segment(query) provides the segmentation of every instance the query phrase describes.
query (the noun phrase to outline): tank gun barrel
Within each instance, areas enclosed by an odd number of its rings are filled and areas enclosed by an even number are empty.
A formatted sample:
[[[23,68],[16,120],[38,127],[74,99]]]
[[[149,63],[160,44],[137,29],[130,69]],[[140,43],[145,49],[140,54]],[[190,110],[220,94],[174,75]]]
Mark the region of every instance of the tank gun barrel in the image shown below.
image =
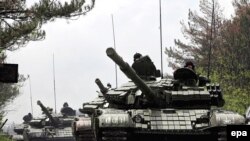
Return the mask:
[[[95,81],[95,82],[98,86],[100,90],[103,94],[106,94],[108,90],[108,88],[104,87],[103,83],[100,81],[101,80],[97,78]]]
[[[49,112],[47,108],[43,105],[41,101],[38,100],[37,103],[41,108],[42,110],[50,120],[54,126],[57,126],[57,122],[56,121]]]
[[[123,60],[122,57],[119,56],[113,48],[108,48],[106,51],[108,57],[109,57],[119,66],[121,70],[128,78],[132,80],[139,89],[145,94],[147,99],[150,101],[154,100],[155,98],[154,93],[151,88],[147,86],[145,82],[140,78],[130,66],[130,65]]]

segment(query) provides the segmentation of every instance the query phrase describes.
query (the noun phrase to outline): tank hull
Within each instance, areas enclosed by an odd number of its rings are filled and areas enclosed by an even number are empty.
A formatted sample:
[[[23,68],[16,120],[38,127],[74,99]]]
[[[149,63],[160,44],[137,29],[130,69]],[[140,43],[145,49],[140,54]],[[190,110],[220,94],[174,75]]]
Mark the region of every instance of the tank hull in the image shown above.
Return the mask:
[[[81,141],[103,141],[107,140],[111,141],[115,140],[119,141],[126,140],[131,141],[142,140],[146,141],[159,140],[165,141],[166,140],[170,141],[183,140],[201,140],[205,138],[211,141],[226,140],[226,124],[222,123],[217,119],[223,119],[223,116],[229,120],[236,120],[231,122],[231,124],[244,124],[244,118],[236,113],[225,111],[218,110],[196,109],[132,109],[128,110],[106,109],[97,109],[98,113],[101,114],[94,117],[86,117],[79,120],[75,122],[75,131],[76,140]]]

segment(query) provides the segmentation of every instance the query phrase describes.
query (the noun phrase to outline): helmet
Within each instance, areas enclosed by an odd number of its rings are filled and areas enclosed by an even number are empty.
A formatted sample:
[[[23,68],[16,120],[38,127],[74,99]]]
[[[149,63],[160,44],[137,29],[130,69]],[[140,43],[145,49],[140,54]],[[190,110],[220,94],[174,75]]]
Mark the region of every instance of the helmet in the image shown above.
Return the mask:
[[[189,67],[187,66],[191,65],[193,70],[195,70],[195,66],[192,61],[188,61],[186,62],[184,67]]]
[[[137,58],[138,60],[142,55],[139,53],[135,53],[134,56],[134,62]]]
[[[68,107],[68,103],[66,101],[63,105],[63,107]]]

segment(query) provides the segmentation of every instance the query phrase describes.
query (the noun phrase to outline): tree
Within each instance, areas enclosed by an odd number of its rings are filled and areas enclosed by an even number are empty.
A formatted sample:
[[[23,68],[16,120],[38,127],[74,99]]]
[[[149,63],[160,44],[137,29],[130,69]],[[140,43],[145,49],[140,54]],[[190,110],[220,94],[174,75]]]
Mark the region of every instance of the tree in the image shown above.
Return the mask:
[[[34,41],[41,40],[45,38],[45,31],[41,30],[42,25],[48,22],[54,21],[55,19],[60,18],[68,19],[77,18],[82,15],[86,14],[93,9],[95,4],[95,0],[89,0],[89,2],[85,2],[85,0],[70,0],[70,2],[62,2],[54,0],[41,0],[28,8],[25,0],[0,0],[0,58],[0,62],[3,63],[6,57],[7,57],[3,51],[8,50],[13,51],[25,45],[30,41]],[[20,83],[16,84],[8,84],[0,83],[0,122],[3,113],[2,109],[9,102],[15,98],[19,93],[19,89],[22,85],[22,83],[25,79],[21,74],[19,80]]]
[[[247,0],[234,0],[233,4],[235,8],[235,16],[231,20],[227,20],[224,24],[221,35],[222,35],[222,40],[223,49],[219,55],[222,56],[220,61],[221,71],[223,77],[222,82],[227,86],[225,89],[229,102],[226,106],[227,109],[233,109],[236,111],[244,112],[244,111],[250,104],[250,87],[249,89],[250,81],[250,66],[249,61],[250,57],[249,52],[250,54],[250,2]]]
[[[250,103],[249,99],[250,95],[250,62],[249,64],[250,54],[250,5],[248,0],[235,0],[233,4],[235,8],[236,14],[232,19],[227,20],[222,18],[223,16],[218,3],[214,0],[209,1],[207,0],[202,0],[200,4],[200,10],[203,15],[201,16],[195,12],[189,11],[188,23],[186,26],[182,21],[181,23],[183,27],[183,36],[190,42],[186,43],[179,40],[175,40],[176,48],[171,47],[166,50],[166,54],[172,58],[172,62],[170,62],[170,66],[175,67],[181,64],[187,60],[193,60],[197,66],[198,70],[198,73],[210,72],[212,73],[207,73],[213,81],[218,82],[221,84],[224,91],[224,96],[226,103],[224,107],[226,109],[234,110],[243,114]]]
[[[213,0],[210,2],[207,0],[200,0],[200,11],[202,15],[200,15],[195,11],[189,10],[188,17],[188,24],[186,25],[183,21],[181,22],[183,35],[187,40],[188,43],[184,43],[184,42],[177,39],[174,40],[176,47],[166,48],[165,52],[171,60],[169,64],[171,67],[176,68],[180,66],[178,65],[184,64],[184,61],[191,60],[201,68],[205,71],[207,69],[210,51],[211,48],[213,51],[219,37],[219,31],[222,24],[223,18],[222,11],[217,1]],[[211,56],[212,60],[216,57],[215,55]]]
[[[1,33],[0,40],[0,52],[5,49],[11,50],[15,50],[22,46],[27,44],[30,41],[34,41],[44,39],[45,35],[45,31],[41,30],[41,26],[49,21],[53,21],[57,18],[71,19],[87,13],[92,10],[95,4],[95,0],[93,0],[88,4],[85,3],[85,0],[72,0],[63,4],[59,1],[53,0],[40,0],[40,2],[36,3],[32,6],[27,8],[25,0],[0,0],[0,35]]]
[[[225,23],[222,30],[222,39],[224,42],[223,43],[223,52],[221,53],[224,57],[222,58],[222,61],[221,61],[223,64],[220,65],[228,71],[226,73],[228,73],[230,76],[235,76],[235,77],[230,77],[230,79],[229,79],[231,81],[232,85],[243,88],[247,86],[248,87],[250,81],[250,64],[248,62],[250,58],[250,4],[249,4],[249,1],[246,0],[236,0],[234,1],[235,13],[237,14],[232,18],[232,20],[229,20],[226,22]],[[227,54],[227,55],[223,55],[222,53]]]

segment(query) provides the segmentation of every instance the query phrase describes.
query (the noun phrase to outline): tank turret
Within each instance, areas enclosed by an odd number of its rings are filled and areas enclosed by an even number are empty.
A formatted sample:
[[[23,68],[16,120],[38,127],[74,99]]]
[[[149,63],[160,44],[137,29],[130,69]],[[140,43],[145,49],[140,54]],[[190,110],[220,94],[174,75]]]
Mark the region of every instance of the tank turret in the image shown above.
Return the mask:
[[[42,103],[42,102],[38,100],[37,103],[41,108],[41,109],[43,112],[49,119],[53,125],[54,126],[58,126],[58,122],[56,120],[51,114],[48,110]]]
[[[103,83],[100,81],[101,80],[97,78],[95,81],[95,82],[99,88],[103,95],[104,95],[108,92],[108,88],[104,87]]]

